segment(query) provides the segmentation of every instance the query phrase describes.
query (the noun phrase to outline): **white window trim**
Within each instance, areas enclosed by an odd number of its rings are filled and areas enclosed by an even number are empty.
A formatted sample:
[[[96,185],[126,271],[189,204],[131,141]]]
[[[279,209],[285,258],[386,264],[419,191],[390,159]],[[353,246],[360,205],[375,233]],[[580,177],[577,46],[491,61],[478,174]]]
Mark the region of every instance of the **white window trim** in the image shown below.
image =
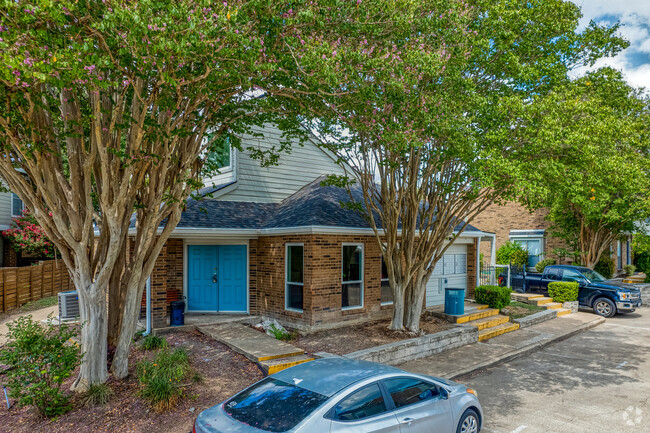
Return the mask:
[[[539,256],[540,261],[546,259],[545,244],[545,239],[543,236],[535,235],[524,235],[510,234],[508,239],[512,242],[519,240],[523,241],[536,240],[540,240],[540,250],[541,252]]]
[[[302,313],[304,310],[304,253],[304,243],[286,243],[285,246],[285,310],[295,312]],[[303,248],[303,283],[290,282],[288,281],[289,271],[288,267],[289,265],[288,255],[289,247],[293,246],[299,246]],[[295,285],[299,285],[303,287],[303,309],[300,309],[289,307],[289,296],[288,285],[290,284]]]
[[[390,281],[390,279],[388,278],[381,278],[381,268],[380,270],[380,300],[381,298],[381,287],[383,282]],[[394,303],[394,301],[389,301],[385,302],[380,302],[381,307],[382,306],[386,306],[393,305]],[[384,262],[384,258],[383,255],[384,254],[380,255],[380,264]]]
[[[355,306],[341,307],[342,311],[360,309],[364,309],[364,274],[365,268],[364,264],[365,260],[365,252],[363,243],[342,243],[341,250],[341,286],[343,289],[343,284],[349,284],[360,283],[360,290],[361,288],[360,299],[361,303],[359,306]],[[361,255],[360,272],[361,280],[357,280],[343,281],[343,247],[350,246],[361,247]]]
[[[14,217],[20,217],[25,208],[25,203],[16,194],[12,192],[11,195],[11,216]],[[21,200],[22,206],[22,207],[19,212],[16,212],[14,208],[14,197],[16,197]]]

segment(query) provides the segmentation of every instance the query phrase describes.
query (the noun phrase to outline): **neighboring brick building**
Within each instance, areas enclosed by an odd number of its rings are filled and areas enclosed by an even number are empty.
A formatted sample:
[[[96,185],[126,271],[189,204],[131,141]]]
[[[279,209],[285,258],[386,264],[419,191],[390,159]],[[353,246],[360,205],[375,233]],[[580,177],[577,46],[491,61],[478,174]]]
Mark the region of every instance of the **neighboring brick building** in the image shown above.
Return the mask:
[[[185,300],[187,314],[198,313],[224,314],[239,313],[272,317],[299,329],[323,328],[390,316],[392,308],[391,294],[382,267],[381,253],[373,232],[363,215],[340,204],[351,200],[346,190],[321,184],[324,174],[343,173],[332,157],[312,143],[306,143],[281,158],[279,165],[264,169],[244,152],[232,152],[228,167],[212,180],[215,185],[200,192],[206,198],[188,202],[180,222],[161,253],[151,278],[152,314],[155,328],[168,324],[168,304],[175,300]],[[470,297],[476,284],[478,242],[486,235],[470,225],[438,263],[427,286],[426,307],[443,304],[445,287],[462,287]],[[253,144],[259,147],[277,145],[278,133],[264,129],[266,139],[251,139],[242,147]]]
[[[502,206],[493,204],[471,222],[481,231],[495,233],[497,249],[508,241],[519,242],[529,250],[529,265],[535,265],[540,259],[551,258],[565,264],[571,264],[572,258],[565,257],[561,260],[553,251],[559,248],[566,248],[566,244],[562,240],[552,236],[549,230],[551,222],[545,219],[548,212],[545,208],[531,212],[517,202],[508,202]],[[631,263],[631,237],[627,236],[624,240],[615,242],[610,248],[610,252],[618,270],[622,270],[623,265]],[[489,253],[485,247],[481,247],[481,251],[487,258]]]

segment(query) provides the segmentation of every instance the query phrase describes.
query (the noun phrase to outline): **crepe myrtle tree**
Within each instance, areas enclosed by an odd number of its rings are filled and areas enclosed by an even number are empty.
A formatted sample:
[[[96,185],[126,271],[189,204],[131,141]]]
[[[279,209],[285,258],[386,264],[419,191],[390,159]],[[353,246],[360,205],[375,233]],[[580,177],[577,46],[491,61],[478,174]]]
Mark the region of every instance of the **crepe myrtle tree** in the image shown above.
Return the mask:
[[[549,208],[547,219],[552,222],[551,229],[554,235],[562,239],[578,254],[581,264],[593,269],[609,246],[623,234],[634,232],[650,215],[650,100],[640,90],[627,85],[621,73],[608,67],[585,75],[560,91],[549,94],[534,108],[530,131],[535,135],[534,140],[545,141],[556,149],[549,155],[554,155],[542,162],[539,168],[544,174],[546,188],[539,194],[528,196],[527,203],[532,208]]]
[[[387,11],[393,0],[342,1],[336,0],[285,2],[270,0],[242,0],[215,2],[201,0],[71,1],[6,1],[1,9],[0,42],[2,61],[0,68],[0,147],[0,175],[28,206],[61,255],[79,293],[84,358],[73,388],[80,391],[107,379],[107,340],[116,346],[110,370],[119,378],[127,376],[129,347],[134,333],[144,285],[164,244],[179,221],[184,200],[202,184],[202,177],[212,167],[210,154],[227,141],[234,147],[242,146],[239,137],[272,120],[285,130],[287,140],[278,148],[265,153],[251,147],[252,154],[266,163],[273,163],[292,137],[305,135],[296,127],[295,114],[323,103],[324,97],[358,92],[347,83],[356,78],[342,59],[355,57],[360,65],[371,63],[380,53],[361,54],[367,42],[408,33],[415,8],[407,1],[390,16]],[[134,222],[136,230],[130,255],[126,253],[129,226]]]
[[[345,188],[356,182],[363,194],[351,204],[365,212],[384,256],[394,299],[394,310],[390,329],[418,332],[427,281],[447,249],[473,219],[492,203],[516,199],[537,189],[537,160],[545,156],[547,143],[527,140],[519,131],[525,123],[524,108],[534,104],[537,97],[566,84],[569,71],[578,66],[591,65],[598,57],[618,52],[626,43],[615,36],[616,27],[601,27],[591,23],[584,31],[578,31],[579,9],[571,2],[559,0],[539,0],[525,3],[474,0],[465,2],[424,2],[444,12],[440,14],[424,14],[431,20],[418,22],[422,26],[416,39],[386,40],[383,45],[368,46],[367,52],[393,45],[384,62],[376,64],[370,77],[362,76],[357,83],[366,100],[339,95],[329,98],[329,115],[314,119],[311,124],[323,139],[323,146],[337,155],[346,175],[329,177],[328,182]]]

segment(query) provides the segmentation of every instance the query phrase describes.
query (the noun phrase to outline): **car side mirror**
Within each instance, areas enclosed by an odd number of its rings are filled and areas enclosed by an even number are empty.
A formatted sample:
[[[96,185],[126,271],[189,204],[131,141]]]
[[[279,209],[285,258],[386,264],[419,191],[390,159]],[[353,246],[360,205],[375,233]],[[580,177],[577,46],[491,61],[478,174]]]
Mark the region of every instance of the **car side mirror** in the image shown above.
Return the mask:
[[[439,394],[441,398],[446,400],[449,398],[449,394],[447,390],[444,388],[440,387],[439,390]]]

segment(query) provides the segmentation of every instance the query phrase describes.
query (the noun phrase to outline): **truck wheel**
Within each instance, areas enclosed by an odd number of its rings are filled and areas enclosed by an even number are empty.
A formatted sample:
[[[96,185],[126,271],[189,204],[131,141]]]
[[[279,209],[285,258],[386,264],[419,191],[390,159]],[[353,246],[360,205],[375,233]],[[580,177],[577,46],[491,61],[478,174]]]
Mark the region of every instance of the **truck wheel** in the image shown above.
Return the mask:
[[[607,298],[602,297],[595,300],[593,306],[594,312],[597,314],[607,318],[613,317],[616,313],[616,306],[614,302]]]

